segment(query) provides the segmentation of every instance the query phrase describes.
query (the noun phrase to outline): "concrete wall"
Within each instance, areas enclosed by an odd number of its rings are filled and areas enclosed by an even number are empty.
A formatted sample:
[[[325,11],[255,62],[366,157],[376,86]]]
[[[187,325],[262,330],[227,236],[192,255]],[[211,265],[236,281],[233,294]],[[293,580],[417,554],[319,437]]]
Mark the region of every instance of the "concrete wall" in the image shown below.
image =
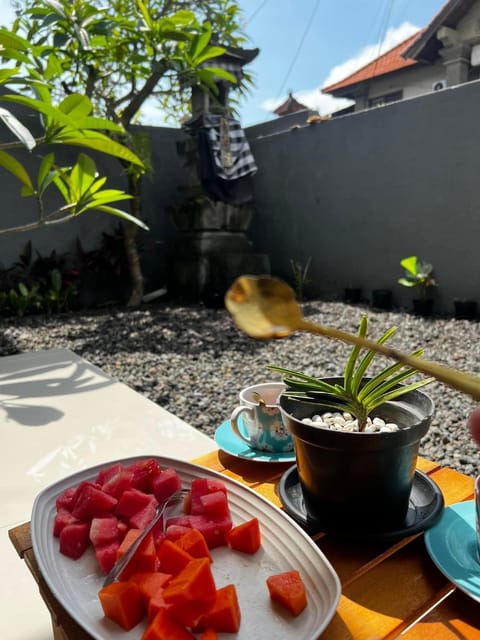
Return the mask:
[[[480,236],[480,196],[478,175],[480,162],[480,129],[478,125],[479,81],[425,96],[252,141],[253,152],[261,169],[255,179],[256,215],[252,229],[252,237],[258,250],[270,254],[273,271],[286,278],[290,274],[289,258],[303,262],[311,255],[311,291],[324,296],[339,295],[347,286],[361,286],[365,292],[381,287],[393,288],[398,304],[409,304],[413,292],[395,284],[402,273],[399,262],[403,257],[414,255],[433,263],[439,286],[436,291],[438,309],[450,310],[454,297],[480,298],[480,264],[478,240]]]
[[[290,258],[303,263],[312,256],[309,293],[329,297],[342,297],[345,286],[361,286],[367,299],[374,288],[392,288],[398,305],[409,306],[414,293],[396,284],[402,273],[400,259],[413,254],[433,264],[438,285],[436,292],[436,309],[451,312],[454,297],[468,297],[480,301],[480,268],[479,249],[480,227],[480,128],[478,124],[479,81],[375,109],[277,133],[271,131],[283,129],[281,119],[246,129],[259,170],[254,179],[256,211],[249,233],[254,251],[270,255],[273,273],[292,281]],[[176,141],[184,135],[179,130],[149,128],[155,172],[151,180],[145,179],[143,207],[151,232],[138,234],[150,290],[166,282],[167,253],[176,232],[168,218],[167,206],[182,199],[177,187],[186,182],[186,172],[176,151]],[[92,213],[55,229],[0,237],[0,261],[7,265],[17,258],[28,237],[41,253],[70,250],[78,236],[87,248],[97,245],[102,232],[118,222],[103,214]],[[17,184],[2,172],[2,227],[28,217],[28,201],[19,197]],[[112,176],[114,184],[121,184],[123,180],[116,160],[99,159],[99,170]]]

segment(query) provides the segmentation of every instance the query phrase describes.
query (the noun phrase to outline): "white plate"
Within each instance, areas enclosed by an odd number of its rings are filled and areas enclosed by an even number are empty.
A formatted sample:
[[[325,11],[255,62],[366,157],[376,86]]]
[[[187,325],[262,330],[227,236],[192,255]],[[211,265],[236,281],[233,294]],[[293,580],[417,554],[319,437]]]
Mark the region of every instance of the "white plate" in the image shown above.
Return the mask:
[[[277,640],[316,640],[334,615],[341,593],[339,578],[324,555],[303,530],[288,516],[263,497],[236,481],[206,468],[174,459],[153,456],[162,467],[176,468],[184,487],[188,487],[192,479],[200,477],[214,477],[222,479],[228,488],[230,509],[234,525],[256,516],[261,523],[262,547],[255,555],[246,555],[223,548],[213,550],[213,571],[218,588],[233,582],[236,586],[242,615],[241,627],[234,640],[263,640],[268,637]],[[97,595],[104,578],[99,570],[91,548],[77,562],[60,554],[58,540],[52,533],[56,510],[55,503],[56,497],[67,488],[78,485],[81,481],[94,479],[101,468],[111,466],[115,462],[109,462],[72,475],[50,486],[40,493],[34,503],[31,521],[32,546],[41,572],[53,594],[74,619],[96,640],[140,640],[145,627],[143,622],[127,633],[104,617]],[[294,618],[271,603],[265,581],[267,576],[292,569],[299,570],[306,586],[308,605],[298,617]],[[143,456],[119,461],[124,464],[131,464]],[[221,640],[232,640],[232,634],[218,634]]]

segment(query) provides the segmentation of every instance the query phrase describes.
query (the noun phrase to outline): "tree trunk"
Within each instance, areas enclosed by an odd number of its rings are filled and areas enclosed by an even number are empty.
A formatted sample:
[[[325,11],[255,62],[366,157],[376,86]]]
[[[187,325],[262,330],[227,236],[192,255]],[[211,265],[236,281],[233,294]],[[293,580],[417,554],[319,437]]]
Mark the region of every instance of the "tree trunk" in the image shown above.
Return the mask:
[[[124,228],[124,243],[130,274],[132,287],[127,305],[128,307],[137,306],[141,304],[144,292],[144,280],[142,272],[140,258],[136,242],[136,238],[139,228],[138,226],[132,223],[127,223]],[[137,218],[141,218],[141,208],[140,204],[141,200],[141,179],[133,175],[129,175],[129,192],[133,197],[130,203],[130,213]]]

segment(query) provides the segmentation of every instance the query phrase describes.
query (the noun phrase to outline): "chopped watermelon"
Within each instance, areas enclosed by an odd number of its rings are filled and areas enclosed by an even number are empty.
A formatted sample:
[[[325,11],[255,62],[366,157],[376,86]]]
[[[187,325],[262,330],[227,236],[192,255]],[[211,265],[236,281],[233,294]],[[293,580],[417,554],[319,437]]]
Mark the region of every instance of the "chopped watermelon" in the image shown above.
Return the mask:
[[[215,491],[204,495],[200,496],[200,503],[203,509],[203,514],[212,518],[223,518],[229,516],[229,508],[226,494],[222,491]]]
[[[155,459],[149,459],[136,462],[127,467],[128,470],[133,471],[134,475],[131,486],[147,493],[152,493],[152,482],[153,478],[160,474],[161,469],[158,463]]]
[[[118,541],[114,541],[94,548],[97,561],[100,567],[104,574],[108,574],[115,564],[120,543]]]
[[[181,482],[177,472],[172,468],[168,468],[163,470],[156,476],[152,480],[152,491],[159,503],[165,502],[167,499],[177,491],[181,489]]]
[[[117,504],[117,500],[105,493],[95,485],[89,484],[85,484],[78,493],[75,503],[72,510],[72,515],[82,521],[91,521],[92,518],[110,514]]]
[[[193,528],[199,530],[205,537],[209,550],[226,544],[226,536],[232,527],[232,522],[230,516],[216,519],[210,519],[204,515],[185,515],[168,519],[169,526],[173,524]]]
[[[106,517],[93,518],[91,522],[89,534],[90,540],[95,548],[119,540],[118,520],[115,516],[111,515]]]
[[[76,560],[81,557],[90,544],[89,533],[90,524],[81,522],[82,523],[70,524],[64,527],[60,533],[59,538],[59,549],[62,554]]]
[[[56,502],[56,506],[57,510],[64,509],[70,511],[72,510],[77,491],[76,487],[72,487],[67,489],[57,497]]]
[[[59,537],[60,534],[64,527],[68,525],[73,524],[79,523],[79,520],[73,516],[69,510],[62,508],[57,512],[54,522],[54,526],[53,533],[55,537]]]
[[[95,482],[101,486],[103,486],[108,480],[119,472],[125,467],[120,463],[115,463],[115,464],[100,470],[95,481]]]
[[[134,475],[133,471],[122,468],[116,473],[108,478],[101,488],[108,494],[118,499],[122,495],[124,491],[131,488]]]
[[[148,494],[135,488],[131,488],[123,492],[116,506],[115,511],[116,515],[122,516],[130,518],[135,514],[144,509],[149,504],[157,504],[155,498],[152,494]]]
[[[129,523],[131,527],[140,529],[142,530],[146,528],[148,524],[150,524],[156,513],[156,506],[152,501],[144,507],[144,508],[137,512],[129,519]]]

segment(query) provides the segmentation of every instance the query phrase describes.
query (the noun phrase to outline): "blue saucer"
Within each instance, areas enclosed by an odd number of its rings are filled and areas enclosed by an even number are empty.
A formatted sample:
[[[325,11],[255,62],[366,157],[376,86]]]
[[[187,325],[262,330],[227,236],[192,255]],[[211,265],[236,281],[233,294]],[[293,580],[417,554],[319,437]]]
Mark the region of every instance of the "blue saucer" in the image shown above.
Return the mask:
[[[214,435],[214,439],[219,448],[233,456],[244,459],[261,462],[295,462],[296,459],[294,451],[276,453],[274,452],[255,450],[251,448],[240,438],[233,432],[230,424],[230,420],[227,420],[218,427]]]
[[[445,509],[440,520],[430,529],[425,533],[425,544],[430,557],[442,573],[461,590],[480,603],[480,566],[476,547],[475,500],[471,500],[451,505]]]

